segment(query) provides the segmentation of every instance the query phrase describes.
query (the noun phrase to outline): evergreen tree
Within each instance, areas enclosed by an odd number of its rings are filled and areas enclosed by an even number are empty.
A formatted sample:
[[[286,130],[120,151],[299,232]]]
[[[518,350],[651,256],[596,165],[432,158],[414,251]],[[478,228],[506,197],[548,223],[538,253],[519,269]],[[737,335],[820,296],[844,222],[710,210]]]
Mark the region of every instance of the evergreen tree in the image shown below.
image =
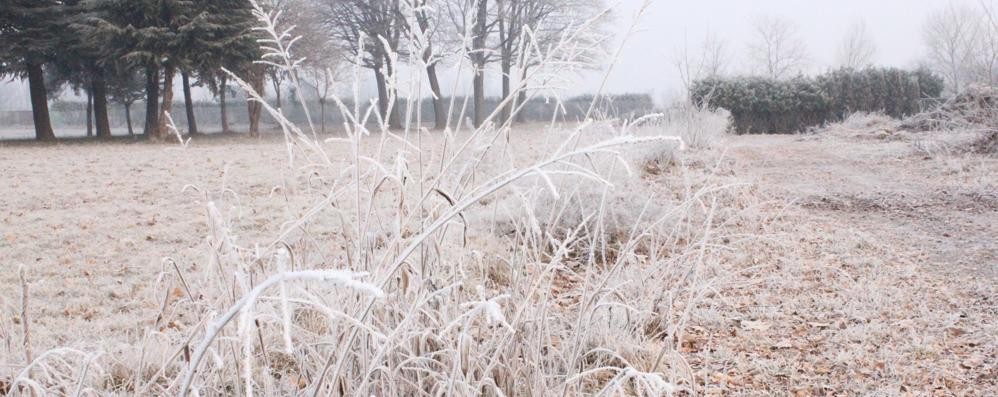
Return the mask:
[[[108,86],[108,91],[109,99],[116,103],[120,104],[124,107],[127,130],[130,137],[134,135],[131,109],[132,105],[140,100],[144,97],[145,93],[144,79],[140,72],[133,68],[122,67],[124,68],[110,68],[109,80],[114,82]]]
[[[257,23],[251,12],[251,5],[248,0],[205,0],[197,17],[189,24],[188,41],[184,44],[187,71],[196,73],[201,84],[206,86],[220,99],[221,122],[222,132],[228,132],[228,121],[226,104],[228,75],[222,71],[222,67],[236,74],[245,74],[260,55],[256,32],[252,29]],[[189,120],[194,115],[188,100]],[[197,127],[192,125],[192,131]]]
[[[0,66],[0,73],[28,79],[36,140],[51,140],[55,139],[48,110],[48,102],[43,71],[43,66],[53,60],[59,41],[62,2],[55,0],[5,0],[0,3]]]
[[[146,78],[146,118],[144,132],[150,139],[164,139],[168,132],[165,118],[160,115],[172,111],[173,91],[173,77],[182,60],[181,56],[188,25],[196,11],[195,2],[190,0],[95,0],[95,12],[99,15],[90,39],[103,44],[101,57],[106,60],[115,59],[128,63],[131,67],[144,67]],[[157,105],[162,94],[162,109]],[[160,87],[161,74],[163,79]]]
[[[75,92],[84,91],[88,99],[87,116],[87,136],[92,135],[94,120],[96,124],[96,136],[105,138],[111,135],[107,104],[107,84],[105,60],[101,56],[101,49],[104,43],[91,40],[88,32],[92,30],[91,25],[98,14],[92,2],[83,2],[79,0],[64,0],[61,26],[64,34],[60,35],[57,47],[59,51],[52,64],[54,80],[50,80],[50,89],[61,89],[63,84],[68,84]]]

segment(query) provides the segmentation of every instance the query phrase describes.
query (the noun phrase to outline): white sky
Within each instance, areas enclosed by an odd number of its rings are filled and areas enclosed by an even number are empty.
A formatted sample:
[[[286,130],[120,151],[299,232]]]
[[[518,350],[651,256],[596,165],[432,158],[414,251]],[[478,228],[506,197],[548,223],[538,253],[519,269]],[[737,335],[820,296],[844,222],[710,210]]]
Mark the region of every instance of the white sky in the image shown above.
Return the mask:
[[[913,67],[924,53],[921,27],[929,13],[945,6],[950,0],[673,0],[653,0],[639,24],[641,31],[628,42],[615,73],[610,75],[608,90],[615,93],[635,92],[653,94],[658,99],[677,93],[681,85],[674,61],[677,50],[683,47],[684,39],[694,50],[709,31],[725,42],[736,62],[731,62],[734,69],[744,69],[746,47],[751,38],[753,20],[765,16],[776,16],[791,20],[798,24],[801,36],[811,55],[811,71],[821,71],[834,65],[836,49],[849,28],[857,20],[863,19],[877,46],[875,64],[888,66]],[[619,1],[616,24],[619,30],[626,29],[643,0],[606,0],[612,5]],[[586,76],[580,90],[593,92],[599,85],[599,76]],[[975,6],[979,5],[979,0],[953,0]]]
[[[877,46],[875,63],[880,65],[906,67],[914,66],[923,54],[921,27],[929,13],[946,5],[950,0],[653,0],[639,23],[639,31],[628,41],[614,70],[610,75],[605,92],[613,93],[650,93],[657,100],[665,100],[679,93],[681,85],[678,72],[674,64],[675,54],[686,42],[691,49],[696,49],[709,31],[725,42],[732,59],[729,72],[748,71],[745,62],[746,47],[751,38],[753,21],[762,16],[778,16],[795,22],[811,56],[810,71],[820,71],[834,66],[836,49],[849,27],[858,20],[863,19]],[[644,0],[606,0],[617,16],[613,28],[621,39]],[[27,97],[10,99],[26,91],[21,84],[5,84],[0,81],[0,108],[28,107]],[[603,77],[602,71],[579,76],[579,82],[566,95],[596,92]],[[498,94],[498,80],[493,72],[489,78],[489,95]],[[447,72],[450,68],[441,68],[441,79],[445,88],[453,86]],[[981,0],[951,0],[955,2],[977,6]],[[373,84],[365,83],[364,93],[374,94]],[[207,95],[200,93],[199,98],[208,99]]]

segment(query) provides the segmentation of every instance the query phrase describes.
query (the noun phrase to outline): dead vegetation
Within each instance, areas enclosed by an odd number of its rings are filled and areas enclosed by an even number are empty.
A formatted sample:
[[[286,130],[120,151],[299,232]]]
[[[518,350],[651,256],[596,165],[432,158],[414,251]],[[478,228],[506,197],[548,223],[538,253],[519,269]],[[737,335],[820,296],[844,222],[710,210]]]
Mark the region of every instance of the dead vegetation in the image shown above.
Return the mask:
[[[393,130],[370,109],[349,108],[335,101],[349,122],[339,137],[319,141],[314,127],[292,124],[241,80],[251,99],[281,123],[280,140],[252,144],[196,140],[172,146],[99,146],[79,148],[70,156],[60,147],[23,147],[1,154],[11,172],[3,204],[5,263],[26,264],[22,280],[6,271],[2,282],[22,289],[2,293],[0,384],[11,395],[643,395],[991,395],[996,391],[994,285],[982,270],[994,265],[994,213],[986,204],[967,211],[966,200],[994,192],[995,159],[966,153],[928,158],[913,156],[907,141],[858,139],[840,134],[799,137],[723,137],[728,119],[719,113],[682,113],[672,122],[659,117],[513,128],[488,118],[475,129]],[[298,63],[287,50],[291,38],[277,30],[277,15],[256,10],[273,45],[267,58],[290,73]],[[567,40],[549,45],[538,63],[572,64],[580,43]],[[41,159],[68,172],[60,184],[34,166]],[[848,122],[854,136],[883,123],[875,118]],[[78,175],[79,163],[121,162]],[[940,190],[938,203],[923,208],[924,192]],[[850,205],[813,205],[846,196]],[[407,87],[405,76],[392,76],[392,87]]]
[[[421,305],[425,314],[453,316],[450,321],[421,322],[394,339],[408,361],[425,360],[420,371],[450,371],[459,361],[442,361],[464,349],[484,349],[488,335],[513,335],[512,341],[542,358],[577,350],[583,368],[602,369],[579,378],[578,392],[595,393],[607,387],[620,387],[617,394],[639,394],[633,382],[662,377],[678,395],[784,394],[989,395],[998,388],[993,382],[996,327],[991,274],[998,249],[994,245],[995,160],[967,154],[943,155],[926,160],[907,151],[905,141],[875,141],[831,134],[817,140],[766,136],[726,137],[718,149],[683,151],[675,165],[657,174],[616,174],[614,190],[552,177],[559,195],[555,199],[543,179],[530,179],[492,200],[480,201],[468,215],[467,244],[461,222],[453,223],[451,237],[440,242],[431,278],[420,270],[423,261],[404,266],[392,285],[399,302],[382,310],[399,315],[405,301]],[[208,319],[201,311],[223,279],[205,262],[199,236],[215,233],[200,221],[181,223],[183,215],[205,205],[196,194],[166,201],[167,206],[125,209],[146,231],[132,242],[116,237],[52,251],[72,259],[47,271],[27,266],[30,329],[35,355],[45,355],[33,375],[41,391],[71,393],[86,368],[86,389],[97,394],[145,392],[164,394],[184,372],[187,356]],[[192,179],[211,186],[221,177],[238,196],[211,194],[222,218],[211,227],[237,233],[233,248],[264,240],[286,220],[279,213],[308,213],[308,190],[320,186],[315,176],[298,180],[290,206],[266,187],[281,177],[281,143],[194,142],[185,150],[138,147],[149,164],[161,164],[163,171],[115,176],[124,191],[140,192],[151,176],[176,190]],[[326,302],[344,295],[318,284],[287,289],[293,350],[284,349],[279,290],[262,300],[255,347],[253,376],[264,394],[308,393],[325,362],[327,346],[348,335],[350,320]],[[303,233],[291,240],[293,270],[344,259],[348,241],[335,216],[308,222]],[[5,203],[7,223],[37,222],[16,215],[36,203],[51,207],[60,197],[45,198],[45,184],[23,171],[43,148],[28,147],[5,154],[24,199]],[[9,385],[24,361],[18,290],[3,294],[4,382]],[[480,375],[509,393],[556,388],[502,369]],[[66,298],[52,278],[67,279],[69,289],[123,285],[79,297],[95,310],[92,316],[62,309]],[[29,262],[49,239],[6,232],[19,248],[7,252],[5,263]],[[181,272],[149,255],[119,272],[112,263],[132,252],[169,253],[176,239],[191,246],[173,254]],[[195,168],[169,171],[196,158],[224,158],[237,149],[257,152],[219,162],[200,177]],[[68,195],[81,195],[110,210],[116,203],[85,179]],[[41,221],[63,231],[76,215],[72,205]],[[103,144],[64,159],[66,168],[107,154]],[[513,142],[530,142],[540,154],[549,143],[535,130],[512,134]],[[363,247],[390,251],[398,235],[388,232]],[[127,225],[91,223],[92,236],[110,235]],[[444,289],[421,300],[402,299],[431,284]],[[156,331],[143,336],[119,325],[128,321]],[[241,386],[224,378],[217,381],[219,394]],[[110,262],[90,265],[105,249],[111,249]],[[629,161],[638,172],[642,151],[636,150]],[[593,203],[605,202],[604,215],[595,218]],[[71,330],[90,328],[99,341]],[[158,284],[142,280],[162,270]],[[366,140],[362,150],[378,147],[378,140]],[[447,324],[467,328],[469,340]],[[226,253],[224,245],[209,245],[211,252]],[[447,310],[456,298],[465,309]],[[497,234],[507,220],[517,226]],[[442,144],[425,136],[427,148]],[[314,252],[318,240],[330,248]],[[397,368],[415,379],[417,371]]]
[[[947,100],[938,107],[911,117],[901,122],[899,128],[907,130],[920,132],[929,131],[964,131],[978,134],[977,138],[966,148],[977,153],[994,154],[998,153],[998,90],[993,87],[974,85],[969,87],[959,94]]]

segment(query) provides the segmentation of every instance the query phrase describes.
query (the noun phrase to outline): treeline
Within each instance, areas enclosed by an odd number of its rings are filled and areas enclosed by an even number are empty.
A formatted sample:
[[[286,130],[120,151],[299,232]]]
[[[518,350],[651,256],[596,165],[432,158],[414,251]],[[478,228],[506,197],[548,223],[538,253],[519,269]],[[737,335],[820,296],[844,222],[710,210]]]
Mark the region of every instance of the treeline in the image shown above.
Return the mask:
[[[691,100],[698,105],[725,109],[731,112],[735,130],[739,133],[789,133],[798,132],[807,128],[843,119],[853,112],[882,112],[893,117],[901,117],[920,112],[922,99],[940,97],[945,85],[943,79],[926,70],[911,71],[894,68],[867,68],[862,70],[841,69],[813,77],[800,76],[785,80],[757,77],[709,78],[694,82],[690,91]]]
[[[604,95],[597,100],[591,95],[583,95],[557,100],[553,98],[530,98],[518,115],[521,122],[548,122],[552,120],[573,122],[583,120],[594,102],[593,115],[610,118],[631,119],[649,114],[656,111],[652,96],[645,94]],[[53,126],[89,124],[92,112],[86,102],[72,101],[56,101],[50,104]],[[134,135],[131,120],[143,120],[145,111],[140,107],[130,111],[125,106],[109,108],[108,113],[111,128],[118,131],[125,130],[130,135]],[[220,112],[220,104],[215,102],[194,101],[192,113],[200,126],[218,129],[221,125],[217,116]],[[471,104],[472,97],[444,98],[444,102],[450,110],[449,114],[452,125],[468,114],[461,115],[465,103]],[[289,121],[303,125],[307,123],[305,110],[298,101],[291,101],[282,107],[283,114]],[[432,99],[422,99],[418,112],[421,120],[433,122],[435,115]],[[248,120],[247,107],[234,107],[227,111],[235,127]],[[5,117],[8,113],[0,112],[0,125],[12,126],[31,124],[30,116],[27,120],[14,117]],[[339,125],[348,121],[337,111],[331,112],[322,119],[327,125]],[[487,97],[484,102],[486,112],[491,113],[498,109],[502,99],[498,97]],[[317,117],[321,106],[316,99],[308,99],[305,103],[313,117]],[[188,125],[187,112],[180,112],[171,117],[177,125]],[[345,99],[342,103],[348,108],[354,108],[353,100]],[[174,107],[184,107],[184,102],[175,102]],[[243,96],[234,96],[234,100],[244,100]],[[399,102],[406,102],[406,98],[400,98]],[[454,107],[448,105],[453,101]]]
[[[219,103],[219,119],[224,133],[228,128],[227,97],[231,96],[228,69],[262,96],[269,87],[276,98],[275,107],[282,107],[282,84],[294,77],[317,99],[323,119],[340,65],[352,63],[373,73],[378,94],[377,115],[395,128],[402,126],[397,82],[391,81],[400,61],[425,72],[435,127],[442,129],[449,116],[436,68],[444,62],[467,62],[471,65],[472,95],[467,111],[475,126],[482,125],[491,111],[485,94],[486,71],[491,63],[498,66],[503,106],[496,120],[525,120],[528,116],[519,111],[531,100],[527,83],[531,72],[545,63],[536,49],[554,48],[574,28],[599,30],[601,25],[588,22],[589,18],[600,13],[602,0],[551,1],[547,0],[258,0],[259,10],[248,0],[5,0],[0,3],[0,76],[27,79],[37,140],[55,139],[47,106],[52,98],[67,89],[85,94],[97,136],[109,137],[108,103],[118,103],[131,115],[132,104],[144,103],[142,134],[160,140],[171,134],[165,115],[172,114],[175,79],[182,87],[185,119],[189,133],[198,133],[191,87],[207,87]],[[266,31],[255,29],[264,10],[268,19],[279,19],[278,34],[294,25],[296,70],[261,61],[273,48]],[[576,37],[573,65],[579,59],[594,60],[607,34],[589,34]],[[262,105],[249,100],[246,112],[250,135],[258,135]]]
[[[152,138],[162,138],[169,133],[164,114],[172,111],[175,75],[180,75],[188,113],[192,112],[191,87],[194,80],[218,93],[224,110],[226,78],[222,66],[250,76],[263,74],[252,61],[259,58],[260,52],[249,1],[243,0],[6,0],[0,3],[0,74],[28,79],[36,138],[42,140],[55,139],[48,108],[49,98],[66,89],[87,94],[97,136],[110,137],[108,102],[120,103],[130,112],[132,104],[144,100],[145,108],[143,133]],[[191,116],[190,132],[198,133]]]

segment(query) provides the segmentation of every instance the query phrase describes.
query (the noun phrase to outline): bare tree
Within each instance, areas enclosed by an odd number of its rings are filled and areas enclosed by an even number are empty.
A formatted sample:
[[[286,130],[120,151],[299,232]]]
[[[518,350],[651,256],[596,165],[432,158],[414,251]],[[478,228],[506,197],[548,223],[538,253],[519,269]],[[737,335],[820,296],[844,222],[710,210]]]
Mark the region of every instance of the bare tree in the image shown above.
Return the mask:
[[[395,128],[401,127],[401,119],[395,102],[397,97],[395,87],[389,80],[395,73],[394,55],[400,55],[401,49],[400,45],[405,23],[400,11],[400,0],[316,0],[321,4],[317,9],[323,26],[348,54],[347,59],[373,71],[377,85],[379,113],[383,121],[387,120],[390,125]]]
[[[876,52],[876,44],[864,20],[860,19],[853,23],[843,39],[839,46],[837,55],[839,66],[846,68],[858,69],[866,67],[871,65]]]
[[[265,68],[266,77],[269,79],[275,95],[275,107],[280,110],[283,107],[282,86],[287,77],[286,73],[278,68],[271,66]],[[280,13],[283,15],[294,14],[297,10],[293,10],[294,6],[302,4],[292,4],[292,0],[257,0],[263,5],[265,9]]]
[[[486,116],[484,107],[485,95],[485,71],[488,64],[496,61],[494,41],[490,46],[490,39],[498,24],[496,13],[491,7],[496,4],[496,0],[450,0],[444,2],[454,35],[458,40],[463,48],[463,52],[470,62],[472,69],[473,110],[472,119],[474,126],[478,127],[483,124]]]
[[[498,40],[502,85],[502,98],[505,99],[512,95],[511,85],[513,64],[518,55],[522,53],[526,34],[525,30],[536,30],[542,22],[556,11],[556,1],[550,0],[497,0]],[[514,104],[510,102],[502,110],[499,120],[508,121],[511,117]]]
[[[486,46],[491,24],[488,17],[488,0],[471,0],[473,4],[474,16],[474,21],[472,31],[472,43],[469,53],[469,57],[474,68],[473,75],[474,115],[473,122],[475,127],[481,127],[484,121],[485,115],[484,103],[485,95],[484,91],[485,69],[488,57]]]
[[[944,77],[953,92],[960,92],[969,79],[969,66],[973,58],[979,35],[979,19],[975,10],[970,7],[950,3],[945,7],[930,15],[923,26],[923,36],[928,53],[928,60],[934,69]]]
[[[726,73],[729,57],[727,43],[715,34],[708,32],[696,50],[691,50],[688,42],[684,39],[684,45],[675,52],[674,61],[684,88],[688,92],[694,81],[705,78],[722,76]]]
[[[975,52],[973,63],[974,77],[978,82],[984,83],[993,88],[998,80],[998,22],[995,18],[995,14],[992,5],[983,1],[985,0],[979,0],[981,8],[984,12],[980,19],[978,28],[979,33],[978,48]]]
[[[729,66],[730,54],[728,43],[715,34],[708,32],[701,46],[701,69],[704,77],[715,77],[725,75]]]
[[[407,16],[411,16],[412,21],[407,21],[405,27],[409,33],[409,38],[414,42],[414,46],[421,52],[421,59],[426,72],[431,91],[434,114],[435,129],[446,129],[447,117],[437,71],[437,65],[441,58],[434,51],[435,47],[433,42],[437,31],[436,23],[438,19],[426,0],[410,0],[404,3],[412,7],[412,13],[406,13]]]
[[[762,17],[754,23],[755,36],[749,47],[749,57],[758,69],[768,77],[776,79],[785,78],[802,71],[807,64],[809,56],[806,48],[799,35],[799,28],[794,22],[777,17]]]
[[[530,68],[537,65],[537,61],[534,57],[528,56],[529,48],[547,48],[557,42],[563,34],[577,28],[578,24],[602,11],[602,1],[598,0],[496,0],[497,43],[502,83],[502,99],[507,103],[500,115],[502,122],[511,121],[513,109],[525,99],[524,87],[520,87],[520,95],[517,101],[505,100],[513,95],[512,82],[515,75],[513,66],[517,68],[521,85]],[[605,18],[598,22],[606,22]],[[598,43],[588,43],[594,45]]]
[[[320,133],[326,133],[326,105],[330,96],[335,88],[340,69],[344,59],[341,49],[334,40],[323,27],[321,15],[314,0],[291,0],[288,8],[289,12],[289,18],[295,27],[295,34],[300,38],[295,44],[296,51],[304,56],[298,76],[306,87],[313,89],[319,105]]]

